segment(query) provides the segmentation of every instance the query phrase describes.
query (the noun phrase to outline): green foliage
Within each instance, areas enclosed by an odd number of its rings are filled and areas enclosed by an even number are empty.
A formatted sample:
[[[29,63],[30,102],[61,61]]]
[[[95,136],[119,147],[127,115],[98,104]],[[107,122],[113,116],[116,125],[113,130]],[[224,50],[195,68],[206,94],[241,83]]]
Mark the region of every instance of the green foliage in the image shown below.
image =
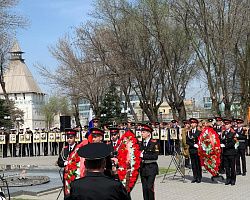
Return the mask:
[[[12,121],[9,119],[5,119],[6,116],[10,116],[10,110],[7,106],[5,102],[5,101],[6,100],[0,99],[0,126],[2,127],[11,128],[12,124]]]
[[[49,129],[54,121],[54,117],[58,114],[65,115],[69,115],[71,111],[70,111],[68,99],[65,97],[55,96],[51,96],[48,101],[41,109],[42,113],[45,115],[45,119],[47,127]]]
[[[111,85],[108,92],[106,93],[104,98],[101,104],[101,114],[103,115],[100,120],[101,124],[114,121],[116,122],[120,122],[121,120],[121,102],[118,90],[114,84],[111,84]]]

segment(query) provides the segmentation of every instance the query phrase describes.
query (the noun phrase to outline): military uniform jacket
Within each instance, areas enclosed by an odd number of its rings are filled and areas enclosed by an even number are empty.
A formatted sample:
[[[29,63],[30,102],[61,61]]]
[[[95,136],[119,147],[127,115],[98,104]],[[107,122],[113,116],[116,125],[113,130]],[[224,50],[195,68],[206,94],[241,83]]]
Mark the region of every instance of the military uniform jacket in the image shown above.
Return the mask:
[[[227,130],[222,133],[221,144],[223,144],[226,146],[224,147],[223,148],[223,155],[236,155],[235,142],[236,144],[235,137],[235,131],[234,133],[231,129],[229,132]]]
[[[198,144],[198,138],[201,132],[202,131],[200,131],[196,129],[195,133],[192,133],[192,130],[188,131],[187,135],[186,142],[189,146],[189,153],[192,154],[198,154],[198,149],[193,145]]]
[[[58,162],[57,162],[59,167],[64,167],[64,162],[67,161],[70,154],[74,149],[71,151],[69,150],[69,146],[65,146],[62,150],[62,151],[59,156],[58,158]],[[75,144],[74,148],[78,145],[76,144]]]
[[[246,143],[247,139],[246,130],[245,130],[243,128],[237,129],[236,130],[236,134],[238,134],[237,140],[238,138],[239,144],[238,149],[245,149],[247,144]]]
[[[141,176],[157,175],[159,172],[158,165],[157,163],[159,150],[158,148],[158,144],[156,140],[154,140],[150,139],[146,147],[144,147],[143,142],[144,142],[143,140],[140,144],[140,150],[143,151],[143,156],[142,158],[140,172]]]
[[[124,187],[121,182],[112,179],[104,175],[103,173],[99,172],[88,172],[85,177],[76,180],[71,183],[71,187],[70,196],[64,199],[69,200],[129,200],[129,198],[125,188]]]

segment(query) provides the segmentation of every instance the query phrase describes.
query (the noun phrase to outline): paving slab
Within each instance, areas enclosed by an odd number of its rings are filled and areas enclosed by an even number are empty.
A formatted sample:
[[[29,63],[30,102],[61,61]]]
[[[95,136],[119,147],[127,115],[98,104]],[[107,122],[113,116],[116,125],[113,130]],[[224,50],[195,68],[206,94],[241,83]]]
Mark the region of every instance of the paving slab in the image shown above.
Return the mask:
[[[156,178],[155,185],[156,199],[159,200],[180,200],[184,199],[187,200],[211,200],[215,199],[224,200],[229,200],[233,199],[246,200],[250,199],[249,195],[250,181],[250,173],[245,176],[237,176],[236,185],[232,186],[230,185],[226,186],[223,181],[217,180],[219,181],[211,182],[211,175],[205,171],[203,174],[203,178],[201,183],[191,183],[192,177],[192,171],[187,169],[185,172],[185,181],[180,177],[178,172],[176,177],[173,178],[173,174],[167,175],[164,183],[161,183],[164,176],[159,176]],[[0,164],[13,164],[32,165],[36,165],[42,172],[40,173],[45,173],[49,174],[47,170],[58,170],[58,167],[54,165],[58,157],[54,156],[46,156],[48,157],[18,158],[4,158],[0,159]],[[59,188],[54,188],[55,184],[49,185],[44,184],[43,188],[38,191],[38,189],[34,189],[35,193],[28,195],[19,195],[15,197],[16,199],[20,198],[24,199],[41,200],[56,199],[61,189]],[[143,200],[142,191],[142,186],[139,180],[131,194],[132,199],[137,200]],[[159,166],[167,168],[171,160],[171,156],[159,156],[159,160],[158,162]],[[59,174],[54,173],[52,177],[53,177],[58,184],[58,187],[62,186],[61,185],[60,178]],[[250,169],[250,157],[247,156],[247,169]],[[63,200],[63,196],[61,193],[59,200]],[[173,164],[170,168],[174,168]],[[50,190],[46,190],[46,188],[50,188]]]

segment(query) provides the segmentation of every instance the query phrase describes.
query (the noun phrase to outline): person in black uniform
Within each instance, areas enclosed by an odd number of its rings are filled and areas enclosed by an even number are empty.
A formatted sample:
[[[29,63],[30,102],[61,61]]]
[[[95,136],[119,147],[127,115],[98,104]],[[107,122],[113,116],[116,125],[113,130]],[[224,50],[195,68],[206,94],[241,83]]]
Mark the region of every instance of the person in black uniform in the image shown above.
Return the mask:
[[[102,129],[96,128],[92,128],[89,130],[90,134],[89,136],[90,142],[91,143],[103,143],[104,131]],[[106,159],[106,165],[104,173],[106,176],[113,177],[112,169],[112,165],[111,156],[108,156]],[[106,145],[110,147],[109,145],[105,144]]]
[[[190,118],[189,121],[191,126],[191,130],[189,132],[188,130],[186,142],[189,146],[189,151],[191,162],[192,169],[193,173],[193,179],[191,182],[191,183],[195,183],[195,182],[199,183],[201,182],[202,174],[202,170],[198,153],[198,138],[201,132],[197,129],[198,121],[198,120],[194,118]]]
[[[76,145],[75,139],[76,137],[76,131],[72,129],[68,128],[65,128],[65,133],[67,138],[68,146],[65,146],[62,150],[58,158],[58,159],[57,163],[59,167],[64,168],[68,163],[68,159],[72,151],[75,149]],[[65,172],[63,170],[63,178]],[[63,179],[63,184],[65,183]]]
[[[215,117],[216,122],[213,128],[214,128],[214,129],[218,135],[221,140],[223,130],[225,129],[223,123],[223,119],[220,117]],[[221,153],[221,157],[220,155],[221,161],[219,169],[219,173],[221,174],[224,174],[225,172],[225,170],[223,156],[222,157],[223,153]],[[223,152],[223,149],[222,150]]]
[[[236,152],[235,145],[236,141],[235,134],[234,130],[231,127],[231,120],[225,119],[224,118],[225,129],[227,130],[223,131],[221,141],[221,147],[223,150],[223,154],[224,162],[226,173],[226,181],[225,185],[230,185],[228,184],[235,185],[236,179],[235,164]]]
[[[110,128],[109,129],[111,138],[111,142],[108,144],[110,147],[111,153],[112,169],[112,176],[115,178],[113,179],[119,180],[119,178],[117,172],[118,167],[117,150],[117,145],[119,137],[119,131],[120,129],[116,127],[112,127]]]
[[[238,128],[234,131],[236,131],[236,137],[239,142],[238,151],[237,149],[236,164],[236,175],[241,175],[241,171],[240,160],[241,158],[242,168],[242,176],[245,176],[246,174],[246,155],[245,157],[246,151],[247,135],[246,131],[247,131],[243,126],[244,121],[242,119],[238,119],[236,120],[237,126]]]
[[[95,200],[128,200],[129,198],[125,188],[124,187],[121,182],[112,179],[104,175],[104,169],[106,165],[106,157],[111,155],[110,148],[106,144],[102,143],[91,143],[84,146],[78,150],[78,155],[85,158],[86,176],[82,178],[75,180],[71,184],[70,196],[65,199],[68,200],[90,200],[88,199]]]
[[[157,163],[159,151],[158,144],[156,140],[151,139],[151,135],[153,131],[152,127],[146,124],[142,124],[141,127],[142,141],[140,144],[141,154],[140,156],[142,160],[140,168],[140,174],[142,185],[143,192],[143,196],[144,200],[154,200],[155,198],[154,187],[154,183],[156,175],[159,173],[158,165]]]

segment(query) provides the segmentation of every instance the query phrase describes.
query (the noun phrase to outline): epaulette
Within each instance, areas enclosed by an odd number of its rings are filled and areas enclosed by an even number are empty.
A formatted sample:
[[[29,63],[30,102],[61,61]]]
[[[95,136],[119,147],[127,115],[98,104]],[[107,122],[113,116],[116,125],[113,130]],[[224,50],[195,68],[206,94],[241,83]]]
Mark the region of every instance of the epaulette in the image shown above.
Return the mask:
[[[152,142],[156,143],[158,141],[154,139],[151,139],[151,143]]]

